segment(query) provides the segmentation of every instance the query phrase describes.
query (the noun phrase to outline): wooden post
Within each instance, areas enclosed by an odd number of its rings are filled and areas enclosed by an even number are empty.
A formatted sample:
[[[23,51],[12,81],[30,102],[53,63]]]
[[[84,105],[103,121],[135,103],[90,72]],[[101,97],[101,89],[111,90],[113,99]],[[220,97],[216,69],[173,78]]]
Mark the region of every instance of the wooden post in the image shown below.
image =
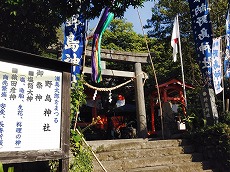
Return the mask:
[[[63,94],[62,101],[62,122],[61,142],[61,146],[63,154],[62,160],[61,158],[59,161],[59,171],[62,172],[68,172],[69,168],[69,159],[70,141],[70,101],[70,88],[71,78],[71,74],[66,72],[63,72],[63,89],[62,96]]]
[[[136,109],[137,121],[137,125],[138,137],[142,138],[146,138],[147,136],[147,129],[146,114],[145,105],[143,81],[142,80],[142,72],[141,63],[135,63],[135,74],[136,78],[135,83],[135,87],[136,95],[135,93],[136,99]]]
[[[155,129],[155,103],[153,99],[154,97],[152,93],[150,101],[151,113],[151,134],[154,134],[156,130]]]
[[[229,99],[226,99],[226,110],[224,111],[229,112]]]

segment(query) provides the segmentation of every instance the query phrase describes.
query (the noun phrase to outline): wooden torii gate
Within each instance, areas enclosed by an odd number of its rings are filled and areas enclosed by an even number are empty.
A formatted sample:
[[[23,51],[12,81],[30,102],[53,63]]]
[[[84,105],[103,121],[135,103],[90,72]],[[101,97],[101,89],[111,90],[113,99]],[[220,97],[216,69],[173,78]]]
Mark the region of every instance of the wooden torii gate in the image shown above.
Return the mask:
[[[103,61],[124,62],[129,62],[134,64],[134,71],[124,71],[108,69],[102,69],[101,73],[103,74],[101,75],[122,77],[135,78],[134,82],[135,90],[136,109],[137,125],[137,131],[138,137],[142,138],[146,138],[148,134],[147,128],[146,113],[145,104],[144,91],[144,87],[143,78],[146,78],[146,76],[142,70],[141,64],[145,64],[148,63],[148,53],[142,53],[122,52],[104,49],[102,49],[101,52],[101,58]],[[84,66],[83,71],[83,73],[89,74],[93,73],[91,67]],[[87,48],[85,54],[86,58],[90,58],[92,50]]]

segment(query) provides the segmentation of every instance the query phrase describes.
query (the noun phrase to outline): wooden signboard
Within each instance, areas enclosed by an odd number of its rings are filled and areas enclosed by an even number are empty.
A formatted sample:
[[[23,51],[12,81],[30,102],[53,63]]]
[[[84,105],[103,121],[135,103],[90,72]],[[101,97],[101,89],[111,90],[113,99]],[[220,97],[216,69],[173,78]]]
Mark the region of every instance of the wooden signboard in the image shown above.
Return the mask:
[[[69,129],[70,123],[69,119],[70,109],[70,80],[71,76],[70,71],[71,67],[70,64],[33,55],[17,51],[4,48],[0,48],[0,160],[3,164],[42,161],[60,159],[62,167],[61,166],[61,171],[68,171],[69,143]]]

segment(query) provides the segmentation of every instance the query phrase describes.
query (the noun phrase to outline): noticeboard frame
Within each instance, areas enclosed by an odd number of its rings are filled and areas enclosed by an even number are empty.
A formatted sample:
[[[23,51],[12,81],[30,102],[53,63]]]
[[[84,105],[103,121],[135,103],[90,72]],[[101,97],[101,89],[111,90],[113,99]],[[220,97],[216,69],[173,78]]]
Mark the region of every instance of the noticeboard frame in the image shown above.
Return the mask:
[[[2,47],[0,47],[0,61],[6,62],[33,67],[60,72],[62,73],[62,79],[61,116],[60,146],[60,150],[42,150],[20,151],[0,152],[0,161],[4,164],[18,163],[31,162],[53,160],[60,160],[59,165],[60,166],[59,171],[65,172],[68,171],[69,163],[69,158],[70,136],[70,127],[69,129],[70,123],[70,98],[71,76],[71,64],[60,61],[42,57],[40,56],[15,50]]]

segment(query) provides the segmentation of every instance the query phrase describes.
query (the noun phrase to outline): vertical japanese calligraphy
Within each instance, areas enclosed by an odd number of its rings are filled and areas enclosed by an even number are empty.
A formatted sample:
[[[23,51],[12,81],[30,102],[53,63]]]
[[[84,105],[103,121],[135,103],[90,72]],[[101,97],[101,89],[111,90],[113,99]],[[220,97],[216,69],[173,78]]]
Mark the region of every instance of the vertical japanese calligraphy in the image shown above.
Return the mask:
[[[0,151],[22,151],[29,150],[52,149],[60,149],[60,139],[61,117],[61,100],[62,78],[62,73],[60,72],[53,71],[25,66],[0,61],[0,113]]]
[[[212,88],[212,72],[211,67],[212,43],[212,33],[211,26],[210,17],[207,0],[189,0],[190,12],[191,14],[193,31],[195,42],[196,51],[198,56],[198,62],[200,66],[203,77],[204,80],[207,86]]]
[[[206,115],[204,116],[208,118],[211,117],[211,115],[212,111],[211,113],[209,106],[210,108],[210,100],[208,90],[204,89],[202,90],[201,99],[203,99],[202,103],[203,111],[204,114]]]
[[[4,129],[5,125],[4,122],[5,114],[6,104],[5,103],[1,103],[0,106],[1,110],[0,108],[0,114],[1,118],[0,123],[0,148],[2,148],[4,143],[3,144],[3,139],[5,128]]]
[[[204,116],[206,119],[208,124],[212,125],[213,123],[214,125],[214,121],[218,120],[218,114],[215,103],[214,91],[213,89],[209,89],[204,87],[201,91],[200,97],[201,99],[202,108],[203,110]]]
[[[55,81],[54,96],[54,116],[55,114],[54,118],[54,122],[56,123],[60,122],[58,121],[59,119],[60,113],[58,107],[59,107],[60,93],[60,83],[61,79],[60,76],[55,76]]]
[[[27,93],[26,97],[27,96],[26,100],[31,102],[33,99],[33,93],[34,95],[33,91],[34,77],[33,79],[34,75],[34,72],[33,71],[29,71],[28,73],[27,82],[27,91],[28,89]]]
[[[213,40],[212,35],[212,30],[208,5],[208,1],[206,0],[189,0],[189,4],[191,17],[192,21],[192,26],[195,44],[195,46],[197,54],[197,60],[199,64],[203,78],[205,93],[203,92],[201,95],[201,102],[203,106],[204,110],[204,117],[206,117],[208,125],[212,125],[214,122],[218,120],[218,114],[216,106],[215,101],[213,86],[212,63],[212,44]],[[216,72],[214,76],[218,76],[218,69],[216,68],[214,72]],[[215,85],[216,83],[220,81],[215,81]]]
[[[8,85],[9,76],[5,74],[3,74],[2,79],[2,84],[1,91],[2,89],[1,96],[1,97],[5,99],[5,101],[7,97]]]
[[[73,15],[72,17],[65,22],[64,41],[64,46],[62,56],[62,61],[69,62],[73,64],[71,71],[72,75],[72,80],[75,82],[78,78],[78,76],[76,75],[80,74],[82,66],[82,57],[84,49],[85,39],[85,33],[86,21],[82,15]]]
[[[219,94],[223,89],[221,85],[222,81],[222,61],[220,51],[221,51],[220,48],[221,38],[218,38],[213,40],[212,51],[212,70],[213,78],[213,82],[215,93],[215,94]]]

